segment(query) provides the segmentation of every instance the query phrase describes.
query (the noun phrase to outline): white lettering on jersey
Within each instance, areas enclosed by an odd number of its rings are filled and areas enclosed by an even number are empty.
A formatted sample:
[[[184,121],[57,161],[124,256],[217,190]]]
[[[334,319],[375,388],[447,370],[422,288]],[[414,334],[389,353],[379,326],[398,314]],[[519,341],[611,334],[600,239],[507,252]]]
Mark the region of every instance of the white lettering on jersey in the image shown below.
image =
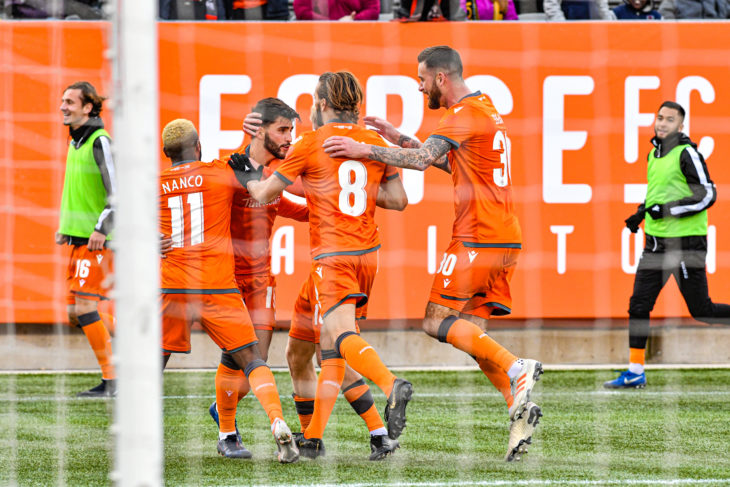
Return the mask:
[[[103,259],[103,255],[98,255],[96,256],[97,262],[99,265]]]
[[[450,285],[451,280],[449,279],[445,279],[443,280],[444,284],[444,288],[448,287],[449,283]]]
[[[478,252],[472,250],[468,252],[468,255],[470,263],[472,263],[477,255],[478,255]]]

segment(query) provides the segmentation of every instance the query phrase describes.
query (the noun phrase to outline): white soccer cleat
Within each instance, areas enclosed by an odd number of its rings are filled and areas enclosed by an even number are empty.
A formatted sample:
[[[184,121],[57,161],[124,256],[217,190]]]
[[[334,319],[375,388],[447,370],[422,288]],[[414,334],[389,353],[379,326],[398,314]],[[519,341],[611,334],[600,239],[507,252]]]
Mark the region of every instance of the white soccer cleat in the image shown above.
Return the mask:
[[[527,453],[527,447],[531,444],[532,436],[537,426],[542,415],[541,409],[534,403],[528,402],[521,417],[511,421],[508,447],[508,451],[505,458],[506,462],[520,461],[523,455]]]
[[[514,421],[522,416],[530,400],[530,396],[533,388],[543,372],[542,363],[529,359],[518,359],[523,361],[523,367],[518,374],[510,380],[511,393],[513,397],[513,403],[509,410],[510,419]]]
[[[292,432],[283,419],[276,419],[272,427],[272,432],[278,447],[277,457],[280,463],[295,463],[299,458],[299,451],[293,439]]]

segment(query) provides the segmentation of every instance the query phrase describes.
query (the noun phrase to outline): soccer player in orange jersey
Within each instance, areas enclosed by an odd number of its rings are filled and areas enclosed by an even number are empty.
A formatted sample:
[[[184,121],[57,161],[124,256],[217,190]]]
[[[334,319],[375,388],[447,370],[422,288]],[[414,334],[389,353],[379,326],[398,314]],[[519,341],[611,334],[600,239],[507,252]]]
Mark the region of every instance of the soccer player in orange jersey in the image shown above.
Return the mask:
[[[394,376],[383,363],[373,348],[359,336],[356,321],[358,309],[366,305],[377,269],[377,251],[380,245],[374,214],[380,184],[401,184],[397,179],[386,182],[386,165],[372,160],[357,161],[328,158],[321,149],[322,142],[331,135],[344,135],[365,143],[386,145],[378,135],[357,125],[362,97],[362,90],[356,78],[349,72],[324,73],[320,78],[314,96],[317,130],[303,134],[285,160],[272,177],[257,182],[255,173],[246,184],[250,194],[260,202],[270,201],[301,175],[310,215],[310,243],[313,260],[308,301],[314,305],[315,326],[321,326],[320,335],[322,358],[311,422],[297,442],[304,456],[316,457],[324,453],[322,436],[344,378],[346,365],[376,383],[388,397],[385,415],[388,426],[388,436],[395,441],[402,432],[406,422],[405,410],[413,389],[409,382]]]
[[[244,372],[248,382],[270,419],[272,432],[279,448],[278,458],[283,464],[297,461],[299,454],[290,430],[284,421],[276,383],[268,366],[261,356],[252,324],[236,285],[230,227],[232,199],[243,191],[235,173],[224,161],[200,162],[200,144],[197,132],[191,121],[180,119],[170,122],[164,129],[162,135],[164,151],[173,164],[160,175],[160,233],[172,238],[172,248],[161,262],[162,347],[165,367],[171,353],[190,353],[190,327],[194,321],[199,321],[206,332],[223,351],[227,352]],[[238,435],[234,432],[219,436],[219,447],[239,442]]]
[[[296,203],[282,196],[262,205],[253,199],[243,188],[240,193],[234,197],[231,213],[231,227],[236,282],[252,321],[262,359],[267,360],[275,322],[275,279],[271,273],[269,241],[276,215],[307,222],[308,212],[306,205]],[[262,164],[270,172],[286,155],[292,140],[293,121],[299,117],[295,111],[279,99],[268,98],[258,101],[254,109],[263,115],[262,123],[249,144],[245,144],[235,151],[243,153]],[[223,350],[215,378],[216,399],[209,408],[209,412],[218,425],[221,436],[238,433],[235,421],[237,404],[251,390],[242,370],[228,353]],[[218,450],[221,455],[232,458],[248,457],[250,454],[240,442]]]
[[[286,355],[294,392],[293,396],[301,427],[302,433],[306,430],[313,414],[317,377],[312,358],[316,353],[320,360],[319,339],[319,329],[314,324],[314,307],[310,300],[311,283],[309,278],[303,285],[295,303],[287,345]],[[370,389],[361,376],[348,366],[346,368],[341,390],[355,412],[364,420],[369,432],[371,452],[369,460],[382,460],[395,451],[399,446],[398,441],[387,438],[387,431],[377,410]],[[385,178],[385,182],[381,184],[377,196],[376,205],[383,208],[402,211],[407,205],[407,197],[396,168],[387,168]],[[244,120],[244,131],[253,137],[249,151],[242,146],[237,152],[244,152],[257,162],[259,159],[255,150],[260,140],[260,130],[267,127],[265,121],[274,118],[269,114],[264,113],[266,106],[260,102]],[[305,196],[298,178],[294,185],[289,186],[286,190],[300,196]],[[277,160],[265,165],[264,176],[278,166],[281,161]],[[358,308],[358,320],[365,319],[366,305]],[[319,128],[315,110],[311,119],[314,129]],[[235,233],[234,235],[234,254],[238,262],[238,252],[235,248]],[[228,395],[217,394],[219,398],[228,401]],[[251,307],[243,294],[252,317]],[[215,413],[211,406],[210,413]]]
[[[510,167],[505,124],[487,95],[471,91],[464,82],[460,55],[447,45],[426,48],[418,56],[419,90],[427,95],[429,109],[447,108],[437,128],[423,144],[398,132],[392,125],[381,119],[366,118],[365,122],[372,125],[387,139],[402,148],[392,148],[354,143],[351,138],[332,136],[323,145],[325,151],[338,160],[344,158],[375,160],[394,166],[422,170],[432,165],[450,170],[454,184],[455,216],[452,239],[434,279],[423,325],[426,333],[473,356],[486,376],[505,397],[511,422],[507,461],[519,460],[526,451],[541,413],[540,408],[529,400],[531,391],[542,373],[542,364],[534,360],[520,359],[485,334],[490,315],[505,315],[511,312],[510,283],[521,247],[521,230],[513,209]]]

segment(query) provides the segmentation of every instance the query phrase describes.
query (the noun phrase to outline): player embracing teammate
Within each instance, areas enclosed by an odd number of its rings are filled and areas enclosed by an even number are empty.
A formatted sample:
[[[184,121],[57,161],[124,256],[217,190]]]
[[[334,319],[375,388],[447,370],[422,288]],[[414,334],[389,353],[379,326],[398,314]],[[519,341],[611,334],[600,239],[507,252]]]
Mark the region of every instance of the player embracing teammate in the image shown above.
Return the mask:
[[[419,89],[427,95],[429,109],[447,108],[437,128],[423,144],[400,133],[384,120],[366,116],[365,123],[373,126],[388,140],[402,148],[392,148],[358,143],[347,137],[332,136],[323,145],[324,150],[334,158],[375,160],[396,167],[424,170],[433,165],[451,172],[454,186],[455,216],[452,239],[433,283],[423,323],[424,332],[471,355],[491,382],[504,396],[509,409],[510,435],[506,461],[520,460],[526,451],[541,414],[540,408],[530,400],[531,391],[542,373],[542,364],[534,360],[518,358],[487,335],[488,318],[492,315],[505,315],[511,312],[510,283],[521,247],[521,230],[513,208],[506,126],[487,95],[469,90],[462,76],[463,67],[458,52],[446,45],[424,49],[418,56]]]

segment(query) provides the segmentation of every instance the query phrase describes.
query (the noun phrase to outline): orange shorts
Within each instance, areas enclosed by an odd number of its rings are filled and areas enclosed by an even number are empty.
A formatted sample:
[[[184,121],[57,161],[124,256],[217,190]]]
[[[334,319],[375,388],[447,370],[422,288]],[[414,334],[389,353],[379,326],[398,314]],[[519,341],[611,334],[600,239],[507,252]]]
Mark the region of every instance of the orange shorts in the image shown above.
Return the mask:
[[[114,268],[113,261],[113,252],[107,248],[97,251],[89,251],[86,245],[72,245],[66,278],[68,291],[67,298],[67,304],[75,304],[76,297],[97,301],[109,299],[108,294],[112,287],[112,280]]]
[[[240,291],[249,314],[253,323],[254,329],[261,330],[273,330],[275,322],[275,280],[274,276],[268,273],[249,275],[237,275],[236,280]]]
[[[477,316],[487,319],[492,315],[506,315],[511,313],[512,301],[509,284],[515,269],[520,250],[519,248],[476,247],[480,244],[471,244],[453,239],[445,253],[432,285],[429,301],[463,313]]]
[[[290,337],[319,344],[319,336],[324,316],[344,302],[354,298],[356,306],[356,320],[365,319],[367,311],[367,301],[377,272],[378,262],[377,251],[357,256],[333,256],[314,261],[309,277],[302,286],[295,302],[289,335]],[[359,328],[356,324],[356,330],[359,334]]]
[[[162,324],[162,352],[189,353],[191,349],[190,338],[190,331],[192,323],[198,321],[213,341],[225,352],[234,352],[253,345],[257,340],[250,318],[240,295],[236,293],[218,294],[182,294],[162,293],[161,298]]]

